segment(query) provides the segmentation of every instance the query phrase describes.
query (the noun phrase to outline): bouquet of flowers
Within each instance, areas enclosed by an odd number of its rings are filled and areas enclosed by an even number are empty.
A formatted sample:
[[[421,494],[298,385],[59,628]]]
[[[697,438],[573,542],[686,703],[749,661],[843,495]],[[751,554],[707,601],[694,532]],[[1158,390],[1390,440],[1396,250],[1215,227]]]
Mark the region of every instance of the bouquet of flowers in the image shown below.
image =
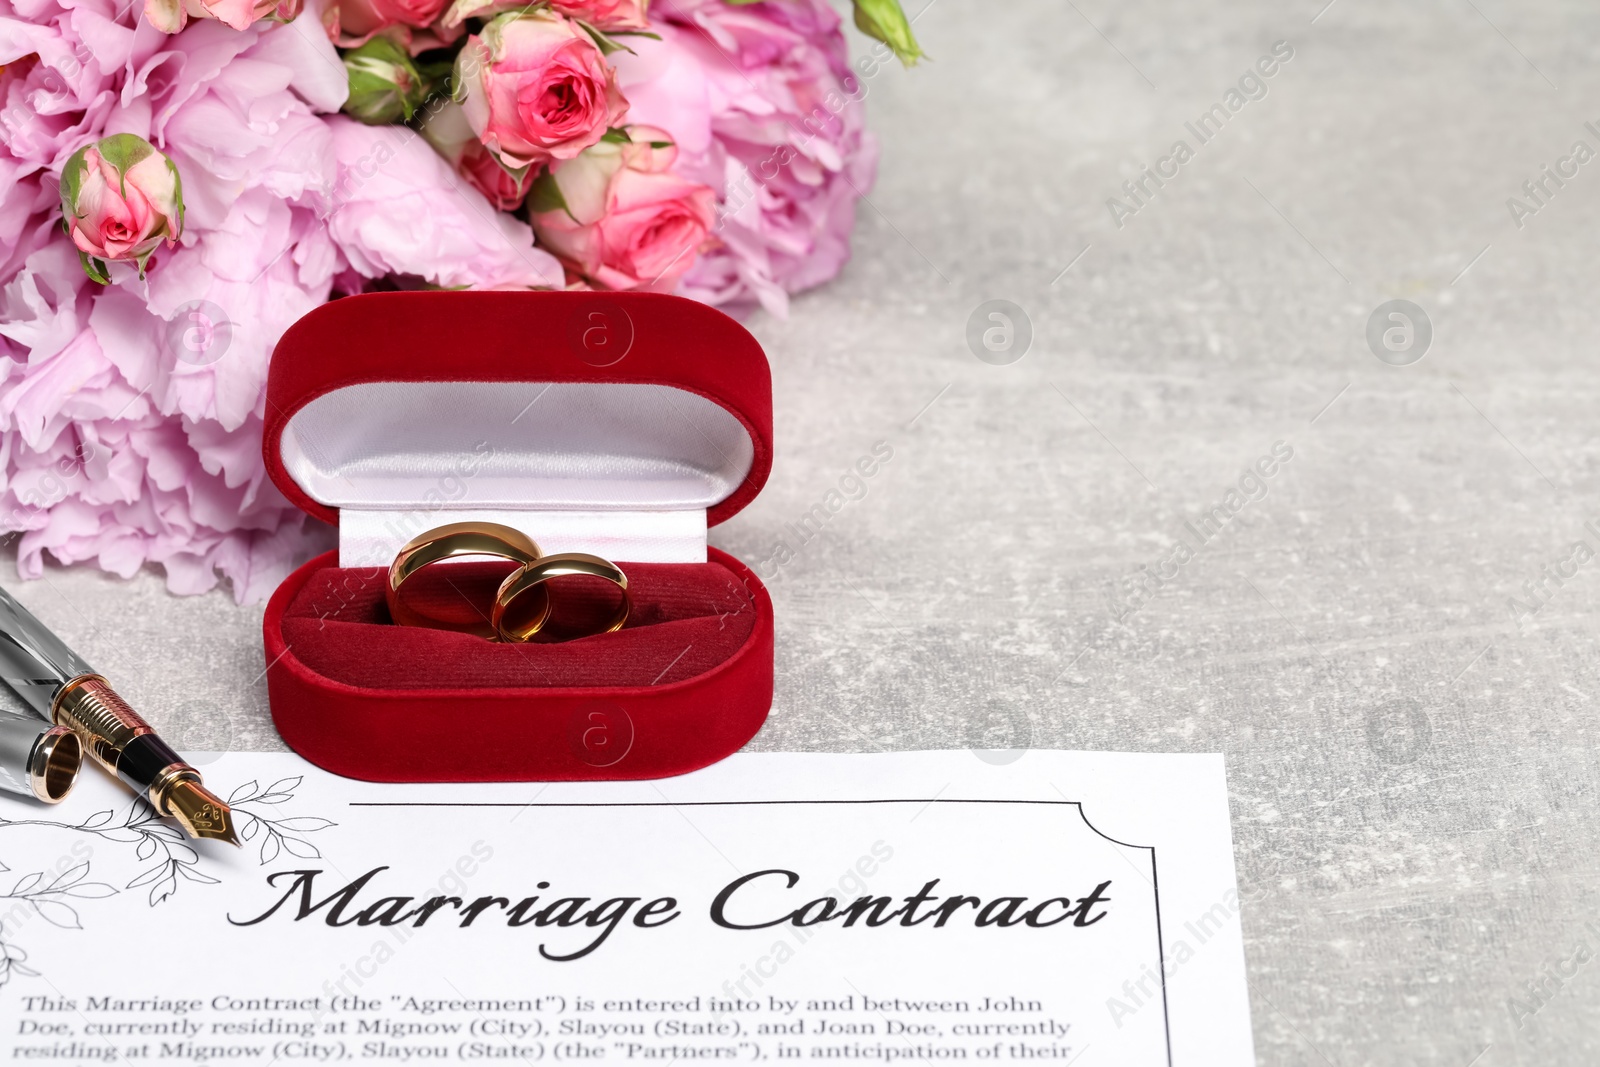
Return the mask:
[[[0,0],[0,533],[19,533],[18,569],[39,576],[46,551],[59,562],[91,561],[124,577],[157,562],[174,592],[199,593],[227,578],[240,602],[263,598],[324,536],[267,481],[260,454],[266,361],[283,330],[322,301],[375,288],[417,287],[650,289],[785,312],[788,295],[831,278],[846,260],[855,202],[873,182],[876,146],[862,124],[866,81],[891,58],[913,63],[920,53],[895,0],[857,0],[855,24],[881,43],[852,67],[836,13],[814,0],[543,0],[248,0],[105,0]]]

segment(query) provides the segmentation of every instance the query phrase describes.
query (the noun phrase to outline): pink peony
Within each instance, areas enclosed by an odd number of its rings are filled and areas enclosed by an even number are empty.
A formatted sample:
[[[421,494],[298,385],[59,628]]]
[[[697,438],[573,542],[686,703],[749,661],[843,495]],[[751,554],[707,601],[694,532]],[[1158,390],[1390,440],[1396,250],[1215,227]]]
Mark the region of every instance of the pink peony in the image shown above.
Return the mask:
[[[108,283],[106,261],[136,262],[142,272],[149,257],[163,243],[175,245],[183,229],[183,208],[178,171],[171,161],[143,139],[131,134],[116,134],[77,151],[63,168],[61,191],[63,220],[91,278]]]
[[[327,223],[328,232],[355,272],[364,278],[411,274],[443,287],[562,287],[563,271],[549,253],[534,247],[533,233],[526,224],[509,215],[490,210],[480,192],[460,180],[424,139],[402,126],[369,127],[341,116],[328,121],[339,169]]]
[[[661,42],[642,37],[630,43],[638,54],[612,56],[630,103],[629,120],[665,128],[680,147],[676,173],[711,186],[718,196],[718,218],[709,247],[685,277],[679,292],[715,304],[756,300],[774,314],[786,313],[788,295],[833,278],[847,259],[856,201],[872,187],[877,145],[864,126],[864,84],[848,64],[838,16],[821,0],[735,5],[716,0],[674,0],[653,10]]]
[[[627,102],[617,87],[615,73],[591,37],[572,21],[545,9],[524,14],[510,13],[495,17],[478,36],[471,36],[456,59],[455,78],[457,96],[473,132],[511,169],[575,157],[598,140],[627,110]]]
[[[677,152],[662,130],[631,126],[627,142],[609,138],[572,160],[557,164],[536,182],[530,205],[532,223],[541,243],[563,258],[574,272],[591,282],[612,290],[643,289],[670,291],[693,264],[715,218],[715,196],[709,188],[670,172]]]
[[[0,51],[1,123],[26,106],[30,119],[0,142],[0,171],[10,183],[0,201],[0,529],[21,531],[17,566],[24,577],[41,574],[46,553],[62,563],[88,560],[125,577],[148,563],[162,565],[175,592],[201,592],[226,576],[241,600],[262,598],[325,534],[282,497],[266,478],[260,457],[262,390],[268,356],[283,328],[328,298],[342,259],[320,220],[337,171],[321,112],[338,109],[345,80],[324,34],[251,27],[239,32],[210,19],[169,37],[135,27],[139,12],[98,0],[41,1],[26,39],[36,59],[12,66],[17,54]],[[70,161],[86,145],[114,164],[98,143],[118,133],[153,145],[183,173],[184,228],[178,244],[150,261],[147,279],[113,263],[108,286],[90,285],[49,201]]]

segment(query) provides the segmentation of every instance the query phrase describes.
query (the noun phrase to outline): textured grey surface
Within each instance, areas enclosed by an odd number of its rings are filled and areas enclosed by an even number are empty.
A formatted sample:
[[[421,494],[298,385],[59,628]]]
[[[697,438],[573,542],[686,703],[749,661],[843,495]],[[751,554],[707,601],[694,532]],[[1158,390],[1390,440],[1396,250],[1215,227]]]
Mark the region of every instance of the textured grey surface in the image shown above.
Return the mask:
[[[1258,1053],[1262,1064],[1596,1064],[1600,1055],[1600,886],[1596,560],[1519,626],[1507,601],[1600,523],[1595,235],[1600,218],[1600,161],[1591,162],[1518,230],[1505,201],[1599,123],[1600,14],[1584,3],[1302,1],[1190,5],[1168,0],[988,4],[934,0],[915,24],[934,61],[911,73],[886,69],[867,84],[884,163],[844,278],[798,301],[789,321],[751,320],[775,364],[778,463],[761,499],[715,534],[717,543],[753,564],[880,439],[895,456],[789,563],[765,564],[778,616],[778,703],[753,749],[843,751],[981,746],[1225,752],[1228,757]],[[126,583],[59,567],[19,594],[97,660],[181,747],[277,748],[260,676],[259,608],[238,609],[223,595],[174,600],[151,575]],[[1295,57],[1121,230],[1104,203],[1170,144],[1277,39],[1292,41]],[[1278,440],[1295,451],[1267,488],[1136,612],[1115,590],[1172,555],[1179,538]],[[1379,363],[1363,339],[1369,312],[1394,296],[1422,304],[1437,330],[1425,359],[1404,368]],[[1033,322],[1032,350],[1011,366],[980,363],[964,341],[968,314],[990,297],[1014,300]]]

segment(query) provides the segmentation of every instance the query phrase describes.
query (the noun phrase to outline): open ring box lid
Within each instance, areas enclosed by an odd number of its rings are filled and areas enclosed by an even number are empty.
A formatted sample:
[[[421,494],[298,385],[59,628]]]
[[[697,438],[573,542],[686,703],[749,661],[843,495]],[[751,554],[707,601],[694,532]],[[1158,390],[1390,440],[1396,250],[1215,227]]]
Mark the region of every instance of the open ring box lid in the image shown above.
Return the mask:
[[[286,331],[275,350],[268,376],[263,456],[273,481],[299,508],[339,527],[339,547],[296,570],[272,596],[263,625],[272,717],[286,743],[311,761],[338,774],[378,781],[481,781],[649,778],[693,771],[736,751],[759,729],[772,703],[773,625],[771,601],[753,571],[706,543],[706,530],[737,512],[758,493],[772,467],[771,374],[758,342],[730,317],[697,302],[660,294],[567,292],[403,292],[360,295],[319,306]],[[405,540],[434,526],[475,519],[504,523],[528,533],[546,554],[580,550],[615,560],[628,575],[634,611],[623,630],[556,643],[500,644],[467,634],[391,625],[384,600],[388,565]],[[417,574],[435,573],[431,594],[453,609],[486,612],[509,563],[444,562]],[[616,592],[590,579],[550,587],[556,616],[581,612]]]

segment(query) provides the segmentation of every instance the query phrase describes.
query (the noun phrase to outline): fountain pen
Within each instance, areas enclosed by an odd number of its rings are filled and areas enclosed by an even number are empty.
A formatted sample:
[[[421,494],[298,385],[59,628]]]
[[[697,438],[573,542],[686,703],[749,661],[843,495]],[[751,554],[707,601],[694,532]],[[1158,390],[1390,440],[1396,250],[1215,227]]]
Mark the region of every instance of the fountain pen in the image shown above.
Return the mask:
[[[5,590],[0,589],[0,676],[36,714],[53,723],[71,729],[88,755],[152,805],[158,814],[174,819],[188,836],[238,843],[229,806],[206,789],[198,771],[182,760],[112,688],[110,684]]]

